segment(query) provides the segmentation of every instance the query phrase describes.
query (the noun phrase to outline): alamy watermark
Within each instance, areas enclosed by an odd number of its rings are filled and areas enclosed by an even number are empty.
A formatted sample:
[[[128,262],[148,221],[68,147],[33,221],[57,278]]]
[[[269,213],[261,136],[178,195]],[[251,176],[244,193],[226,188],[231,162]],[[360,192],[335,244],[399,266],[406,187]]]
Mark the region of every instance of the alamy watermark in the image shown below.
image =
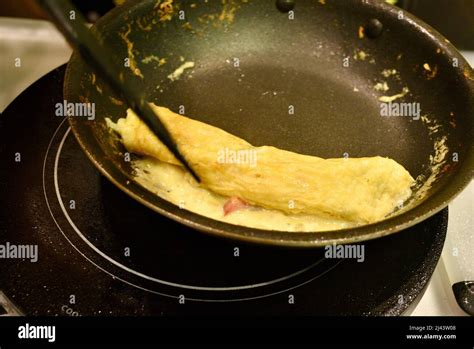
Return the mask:
[[[65,100],[61,103],[55,103],[55,115],[64,117],[67,116],[83,117],[87,117],[87,120],[91,121],[95,119],[95,103],[73,103]]]
[[[364,262],[365,258],[365,246],[360,244],[356,245],[352,245],[348,244],[344,245],[333,244],[331,245],[325,245],[325,258],[330,259],[355,259],[359,262]]]
[[[7,242],[4,244],[0,244],[0,259],[28,259],[34,263],[38,261],[38,245],[18,245]]]
[[[247,165],[254,168],[257,164],[257,151],[254,149],[244,149],[236,150],[227,148],[223,148],[218,151],[217,156],[217,162],[220,164],[230,164],[243,165]]]
[[[55,342],[56,334],[56,327],[53,325],[43,325],[45,326],[37,325],[30,325],[28,322],[24,325],[20,325],[18,328],[18,339],[44,339],[51,343]]]
[[[410,117],[414,120],[419,120],[421,116],[421,110],[420,103],[415,102],[411,103],[399,102],[389,102],[385,103],[380,103],[380,115],[383,117]]]

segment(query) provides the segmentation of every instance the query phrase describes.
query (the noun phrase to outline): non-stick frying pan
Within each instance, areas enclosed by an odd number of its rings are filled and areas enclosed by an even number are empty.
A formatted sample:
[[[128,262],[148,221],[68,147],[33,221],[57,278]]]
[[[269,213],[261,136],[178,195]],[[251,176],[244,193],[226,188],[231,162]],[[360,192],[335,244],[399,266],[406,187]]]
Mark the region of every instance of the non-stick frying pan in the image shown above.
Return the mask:
[[[106,127],[105,117],[116,120],[124,116],[127,108],[75,53],[71,59],[65,77],[64,95],[68,102],[95,102],[96,121],[70,116],[70,125],[80,145],[100,171],[126,193],[155,211],[199,230],[219,236],[254,242],[291,246],[315,246],[362,241],[394,233],[417,223],[439,211],[471,180],[474,160],[473,137],[474,95],[474,72],[452,45],[432,28],[407,13],[382,1],[335,0],[258,1],[254,0],[164,1],[127,1],[104,16],[93,28],[124,62],[124,79],[139,79],[149,100],[176,111],[184,109],[186,115],[224,129],[256,145],[270,145],[305,154],[323,157],[343,157],[387,156],[402,164],[422,186],[432,173],[432,164],[436,157],[436,146],[444,137],[448,151],[437,153],[443,160],[425,195],[415,195],[409,205],[398,214],[379,223],[338,231],[306,233],[266,231],[223,223],[193,213],[167,202],[134,182],[132,168],[122,154],[126,151]],[[410,92],[395,102],[420,103],[422,118],[403,116],[381,116],[380,96],[399,94],[406,87]],[[194,69],[173,82],[168,76],[185,61],[195,62]],[[388,82],[388,92],[373,87],[378,83],[383,89],[383,82]]]

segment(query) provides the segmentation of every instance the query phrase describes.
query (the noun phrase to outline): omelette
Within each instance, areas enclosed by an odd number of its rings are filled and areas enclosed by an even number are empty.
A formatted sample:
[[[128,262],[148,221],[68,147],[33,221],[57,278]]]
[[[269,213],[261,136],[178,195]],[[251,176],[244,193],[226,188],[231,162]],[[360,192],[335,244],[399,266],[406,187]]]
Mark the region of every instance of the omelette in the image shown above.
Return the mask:
[[[246,226],[275,230],[313,231],[338,229],[377,222],[389,216],[411,196],[414,179],[404,167],[391,159],[378,156],[358,158],[337,158],[325,159],[284,150],[271,146],[254,146],[242,139],[214,126],[177,114],[166,108],[150,104],[176,142],[180,151],[200,178],[200,183],[195,182],[174,156],[136,115],[129,109],[126,117],[114,123],[107,119],[108,124],[119,136],[127,151],[142,156],[136,163],[137,174],[142,174],[142,182],[148,188],[162,188],[157,193],[177,205],[181,202],[195,202],[183,208],[212,218]],[[180,194],[173,196],[167,195],[174,191]],[[239,219],[231,219],[234,214]],[[305,226],[305,222],[314,222]]]

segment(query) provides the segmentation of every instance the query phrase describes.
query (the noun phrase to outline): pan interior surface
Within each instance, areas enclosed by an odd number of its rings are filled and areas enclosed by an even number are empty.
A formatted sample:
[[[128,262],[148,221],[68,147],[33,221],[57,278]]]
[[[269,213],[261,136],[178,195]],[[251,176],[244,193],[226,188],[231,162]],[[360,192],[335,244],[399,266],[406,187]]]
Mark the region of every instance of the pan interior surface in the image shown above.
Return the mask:
[[[319,246],[334,242],[355,242],[389,234],[414,224],[437,212],[466,185],[472,175],[473,91],[473,71],[452,46],[433,30],[407,15],[402,20],[397,8],[376,1],[363,4],[359,1],[297,1],[293,13],[278,12],[274,1],[247,1],[229,0],[221,2],[151,1],[130,1],[107,14],[95,27],[102,39],[127,63],[124,72],[125,78],[141,80],[147,99],[193,118],[221,128],[256,145],[269,145],[296,152],[325,158],[382,156],[392,158],[404,166],[427,189],[410,203],[410,209],[382,222],[349,230],[314,233],[292,233],[256,230],[215,221],[179,208],[156,196],[134,182],[131,164],[123,159],[124,149],[105,124],[105,117],[115,121],[125,116],[126,107],[75,53],[69,63],[65,81],[65,100],[72,102],[95,102],[96,121],[70,116],[70,124],[80,144],[100,171],[131,196],[160,213],[197,229],[221,236],[263,243],[296,246]],[[420,107],[419,115],[397,116],[381,116],[381,99],[399,94],[403,95],[394,102],[415,103]],[[364,28],[371,18],[377,18],[383,25],[381,36],[370,39],[364,33]],[[193,62],[195,66],[174,79],[172,73],[186,62]],[[440,158],[436,176],[430,177],[437,154]]]

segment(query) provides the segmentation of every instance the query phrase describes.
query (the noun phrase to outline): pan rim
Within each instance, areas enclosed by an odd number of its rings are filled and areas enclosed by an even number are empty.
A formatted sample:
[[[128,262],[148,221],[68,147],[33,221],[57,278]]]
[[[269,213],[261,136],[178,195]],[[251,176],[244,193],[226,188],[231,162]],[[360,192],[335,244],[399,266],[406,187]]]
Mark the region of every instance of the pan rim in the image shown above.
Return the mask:
[[[330,231],[312,232],[288,232],[250,228],[214,220],[188,211],[190,217],[199,217],[195,220],[187,218],[158,206],[140,195],[144,191],[162,199],[133,181],[126,185],[127,177],[119,171],[114,171],[115,175],[104,166],[100,159],[102,154],[93,151],[81,135],[78,124],[73,117],[68,117],[69,124],[78,143],[89,159],[99,171],[103,175],[117,187],[134,199],[150,209],[166,217],[192,228],[214,236],[246,242],[286,247],[320,247],[333,244],[357,243],[393,234],[413,226],[429,218],[443,209],[469,184],[473,177],[474,153],[474,142],[466,148],[466,158],[458,168],[454,178],[455,183],[445,184],[418,205],[400,214],[372,224],[349,228]],[[449,59],[457,58],[459,63],[459,70],[474,71],[465,59],[451,43],[433,28],[408,12],[404,12],[405,17],[410,25],[414,30],[421,31],[427,39],[432,41],[445,51]],[[125,10],[129,11],[140,4],[138,1],[131,1],[109,11],[99,22],[108,21]],[[382,2],[370,1],[364,5],[382,9],[392,16],[398,16],[400,9]],[[66,70],[63,89],[64,96],[69,96],[71,67],[70,62]],[[470,96],[474,96],[474,81],[466,76],[465,80]],[[470,105],[474,111],[474,98],[471,98]],[[205,225],[197,220],[212,223]],[[78,53],[74,53],[71,62]]]

